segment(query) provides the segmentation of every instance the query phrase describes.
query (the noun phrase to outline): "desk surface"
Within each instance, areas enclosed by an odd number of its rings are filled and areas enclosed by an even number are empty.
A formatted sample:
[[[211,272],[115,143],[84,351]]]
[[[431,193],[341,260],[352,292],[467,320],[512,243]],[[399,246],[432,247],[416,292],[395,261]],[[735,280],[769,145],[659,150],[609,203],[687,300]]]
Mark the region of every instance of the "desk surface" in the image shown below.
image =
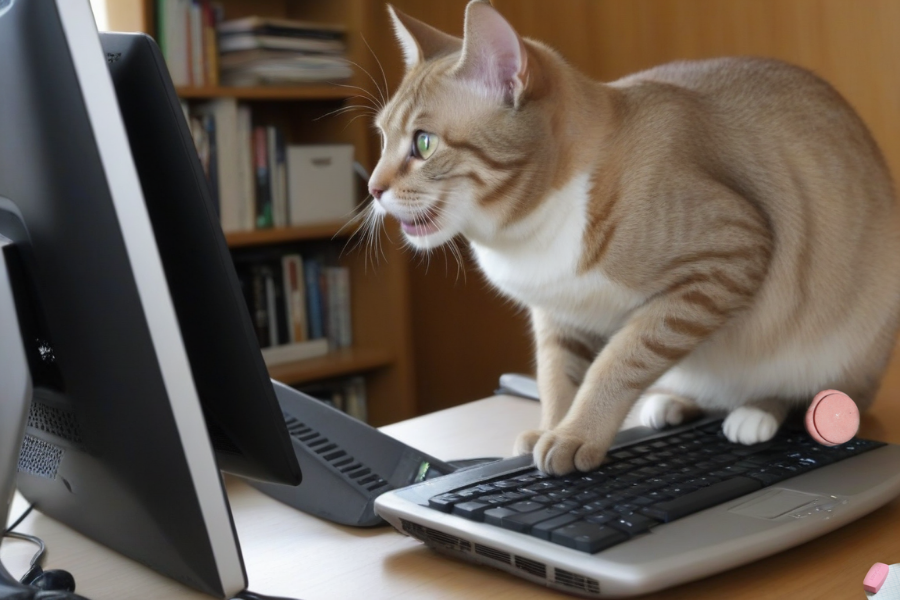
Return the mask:
[[[483,566],[479,567],[438,556],[419,543],[386,527],[364,530],[338,526],[301,513],[267,497],[232,477],[226,483],[252,591],[307,600],[345,599],[365,596],[367,600],[441,598],[505,599],[560,598],[568,597]],[[749,565],[653,595],[663,600],[717,598],[757,600],[761,598],[863,598],[862,579],[873,562],[900,563],[900,499],[822,538]],[[47,568],[65,568],[75,574],[79,592],[93,600],[164,598],[172,600],[208,600],[208,596],[195,592],[111,551],[41,514],[30,515],[18,530],[42,537],[48,545]],[[499,396],[385,427],[383,431],[442,459],[508,455],[517,432],[537,424],[539,407],[536,402]],[[873,409],[863,416],[861,435],[900,444],[900,376],[886,383]],[[13,574],[22,574],[34,550],[30,544],[9,539],[3,543],[2,561]],[[25,500],[17,496],[10,515],[17,516],[26,508]]]

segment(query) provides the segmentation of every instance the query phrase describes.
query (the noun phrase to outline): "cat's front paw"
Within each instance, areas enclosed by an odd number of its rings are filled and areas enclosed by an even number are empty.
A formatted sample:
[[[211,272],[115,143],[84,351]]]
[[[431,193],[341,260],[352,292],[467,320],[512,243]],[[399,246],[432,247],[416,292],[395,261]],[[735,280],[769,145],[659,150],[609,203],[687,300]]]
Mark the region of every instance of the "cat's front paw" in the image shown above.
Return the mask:
[[[641,425],[655,429],[662,429],[668,426],[674,426],[697,416],[699,411],[696,406],[686,400],[674,395],[662,392],[655,392],[646,395],[641,402],[638,419]]]
[[[534,447],[534,458],[535,464],[542,472],[554,475],[564,475],[576,470],[585,472],[599,467],[606,453],[607,446],[579,435],[568,434],[561,431],[545,431]]]
[[[536,444],[540,438],[545,432],[544,430],[528,430],[521,433],[517,438],[514,445],[514,455],[523,455],[532,453]]]
[[[780,421],[771,413],[755,407],[743,406],[734,410],[728,415],[723,424],[723,432],[728,440],[734,443],[749,445],[767,441],[773,438],[780,425]]]

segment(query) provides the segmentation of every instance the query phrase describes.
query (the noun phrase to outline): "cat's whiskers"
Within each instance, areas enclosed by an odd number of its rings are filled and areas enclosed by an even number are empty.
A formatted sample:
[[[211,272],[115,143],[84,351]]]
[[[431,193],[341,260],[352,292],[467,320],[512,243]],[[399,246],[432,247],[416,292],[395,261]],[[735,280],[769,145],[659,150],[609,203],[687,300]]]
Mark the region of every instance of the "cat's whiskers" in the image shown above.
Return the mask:
[[[312,120],[317,121],[330,116],[334,116],[358,110],[361,110],[375,116],[377,113],[376,109],[370,106],[357,104],[350,104],[331,111],[330,111]]]
[[[377,64],[381,72],[384,85],[384,94],[383,94],[386,98],[390,98],[390,91],[386,75],[381,62],[365,38],[366,37],[361,35],[363,41],[369,50]]]
[[[354,98],[364,98],[372,102],[372,106],[380,111],[384,106],[384,99],[379,88],[379,94],[380,98],[375,96],[372,92],[362,87],[350,84],[331,83],[333,86],[357,90],[366,95],[364,96],[351,96]]]
[[[353,65],[365,74],[372,82],[379,94],[380,98],[380,102],[376,102],[381,110],[387,103],[387,99],[384,92],[374,78],[367,70],[357,63],[350,60],[346,60],[347,63]]]

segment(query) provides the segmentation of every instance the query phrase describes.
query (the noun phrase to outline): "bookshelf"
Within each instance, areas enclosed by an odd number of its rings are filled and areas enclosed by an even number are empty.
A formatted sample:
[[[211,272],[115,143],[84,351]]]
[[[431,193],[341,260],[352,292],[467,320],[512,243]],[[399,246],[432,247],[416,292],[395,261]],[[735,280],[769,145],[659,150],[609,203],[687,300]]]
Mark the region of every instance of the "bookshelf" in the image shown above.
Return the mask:
[[[225,238],[233,253],[276,247],[304,251],[305,246],[332,247],[340,265],[349,269],[350,279],[353,346],[316,358],[270,367],[271,377],[294,386],[336,377],[364,375],[370,424],[378,426],[417,415],[414,393],[411,310],[409,298],[409,276],[406,258],[396,246],[383,239],[376,264],[349,239],[354,230],[341,221],[318,225],[229,232]],[[191,104],[221,98],[232,98],[250,104],[254,116],[283,128],[290,144],[350,143],[354,146],[355,159],[371,170],[374,164],[372,132],[367,121],[338,116],[322,117],[351,101],[360,93],[342,85],[312,84],[308,85],[237,87],[211,86],[177,88],[180,98]],[[372,74],[379,71],[364,40],[376,6],[366,0],[221,0],[226,20],[254,15],[344,24],[349,59]],[[137,30],[156,35],[156,0],[116,0],[108,13],[110,30]],[[368,76],[358,71],[346,84],[374,90]],[[357,185],[360,201],[365,194],[364,185]]]

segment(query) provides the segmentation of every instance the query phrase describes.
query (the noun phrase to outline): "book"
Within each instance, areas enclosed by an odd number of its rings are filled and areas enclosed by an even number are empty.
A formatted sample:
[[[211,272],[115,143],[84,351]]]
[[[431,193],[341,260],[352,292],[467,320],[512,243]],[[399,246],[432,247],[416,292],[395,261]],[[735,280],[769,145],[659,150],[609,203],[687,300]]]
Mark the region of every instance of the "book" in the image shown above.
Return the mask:
[[[238,221],[242,230],[251,230],[255,228],[256,201],[255,196],[255,169],[252,149],[253,139],[252,116],[250,106],[241,103],[238,107],[237,145],[237,158],[238,182],[241,187],[239,191]]]
[[[288,316],[290,342],[295,343],[309,339],[307,322],[305,285],[303,271],[303,260],[299,254],[286,254],[282,258],[284,293]]]
[[[367,410],[367,402],[365,380],[362,376],[351,377],[347,382],[345,397],[345,412],[351,416],[366,423],[368,419]]]
[[[323,319],[324,315],[323,298],[322,299],[320,280],[320,263],[317,259],[304,260],[304,275],[307,299],[307,310],[309,337],[312,339],[324,338],[325,336]]]
[[[252,265],[250,268],[250,290],[248,306],[260,347],[263,348],[271,346],[268,310],[269,310],[267,299],[265,276],[261,265]]]
[[[337,314],[335,319],[336,323],[335,348],[346,348],[352,346],[352,330],[350,296],[350,272],[348,268],[344,267],[337,267],[335,271],[333,283],[334,287],[335,303]]]
[[[233,98],[219,98],[198,106],[196,110],[197,114],[210,117],[214,120],[217,172],[217,188],[219,200],[221,224],[226,233],[245,229],[242,222],[241,206],[243,201],[242,192],[241,171],[239,167],[238,122],[238,102]]]
[[[266,310],[268,335],[268,346],[275,346],[279,345],[278,317],[277,315],[278,305],[276,293],[276,287],[272,270],[267,266],[263,266],[262,270],[265,288]]]
[[[288,220],[287,177],[286,149],[283,131],[279,128],[270,127],[270,171],[273,193],[273,222],[275,227],[288,227]]]
[[[269,228],[273,226],[271,191],[269,171],[267,128],[262,126],[256,126],[253,131],[253,145],[256,202],[255,225],[257,229]]]
[[[262,348],[262,353],[265,363],[269,367],[298,361],[313,358],[327,354],[329,350],[327,339],[319,339]]]

